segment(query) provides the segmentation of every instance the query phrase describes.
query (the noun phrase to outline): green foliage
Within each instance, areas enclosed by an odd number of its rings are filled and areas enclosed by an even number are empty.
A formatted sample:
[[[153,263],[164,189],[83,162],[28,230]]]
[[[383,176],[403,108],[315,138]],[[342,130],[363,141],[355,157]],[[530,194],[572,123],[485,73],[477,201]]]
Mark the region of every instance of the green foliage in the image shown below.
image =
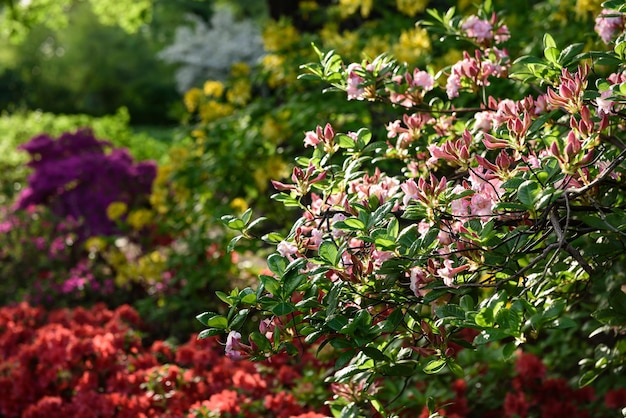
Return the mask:
[[[87,4],[79,4],[65,13],[72,24],[62,29],[51,30],[39,25],[32,28],[22,43],[8,46],[11,56],[2,67],[3,76],[12,88],[0,101],[0,106],[15,109],[39,109],[46,112],[59,113],[83,113],[100,116],[112,113],[122,106],[128,108],[134,124],[166,124],[174,121],[170,111],[177,98],[172,69],[155,57],[160,45],[157,36],[148,30],[132,35],[127,34],[118,27],[110,27],[99,23]]]

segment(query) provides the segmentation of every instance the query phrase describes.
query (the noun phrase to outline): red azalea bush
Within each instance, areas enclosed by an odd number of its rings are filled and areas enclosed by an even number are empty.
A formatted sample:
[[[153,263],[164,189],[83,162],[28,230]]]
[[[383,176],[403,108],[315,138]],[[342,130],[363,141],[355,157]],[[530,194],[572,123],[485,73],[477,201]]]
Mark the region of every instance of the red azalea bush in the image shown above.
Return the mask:
[[[323,396],[306,380],[319,378],[318,373],[325,368],[309,354],[304,354],[297,364],[287,357],[272,359],[272,364],[255,364],[245,361],[235,363],[222,355],[222,348],[216,339],[197,340],[194,335],[186,344],[177,347],[158,340],[148,347],[142,345],[142,322],[135,310],[126,305],[110,311],[103,305],[96,305],[91,309],[77,308],[72,310],[64,309],[47,312],[41,308],[22,303],[16,306],[0,308],[0,416],[4,418],[19,417],[31,418],[38,417],[209,417],[213,416],[264,417],[302,416],[312,418],[325,416],[313,412],[314,408],[323,411]]]

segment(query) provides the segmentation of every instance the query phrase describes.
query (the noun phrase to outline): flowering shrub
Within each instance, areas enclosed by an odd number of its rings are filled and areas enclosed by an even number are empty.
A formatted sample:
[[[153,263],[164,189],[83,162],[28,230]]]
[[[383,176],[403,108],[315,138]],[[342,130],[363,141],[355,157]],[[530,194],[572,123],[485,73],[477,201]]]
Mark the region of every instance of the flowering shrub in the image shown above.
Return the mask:
[[[79,308],[49,311],[24,304],[0,308],[0,414],[4,417],[58,417],[69,416],[92,417],[211,417],[218,416],[257,417],[298,417],[321,418],[326,415],[312,412],[315,408],[324,413],[321,403],[326,395],[311,385],[323,365],[307,353],[297,364],[287,357],[277,358],[271,366],[246,362],[234,363],[221,355],[219,346],[214,339],[199,341],[194,337],[178,348],[161,340],[144,347],[141,336],[143,327],[137,312],[125,305],[110,311],[100,304],[90,309]]]
[[[226,354],[233,358],[264,359],[279,352],[296,353],[302,343],[320,343],[336,349],[335,373],[327,382],[347,386],[331,403],[334,415],[348,416],[395,411],[393,401],[404,394],[390,389],[396,379],[443,372],[463,376],[463,363],[456,357],[460,347],[488,346],[506,360],[521,346],[552,348],[551,331],[578,333],[574,340],[581,350],[568,361],[549,365],[577,378],[581,386],[594,382],[604,388],[618,382],[624,367],[624,326],[626,322],[626,284],[620,270],[624,263],[623,161],[626,157],[624,142],[624,42],[623,25],[611,21],[607,31],[601,20],[623,16],[623,2],[607,2],[598,23],[603,39],[612,42],[610,51],[585,52],[581,42],[562,47],[549,33],[543,37],[542,56],[509,57],[506,46],[515,36],[486,1],[475,15],[465,17],[429,10],[431,22],[422,24],[468,47],[458,61],[438,72],[405,64],[385,54],[358,62],[344,62],[336,52],[318,52],[320,63],[305,66],[309,78],[322,79],[351,100],[388,106],[391,119],[383,122],[387,137],[379,137],[380,127],[340,132],[329,121],[306,133],[304,144],[315,149],[310,157],[299,157],[289,182],[274,181],[277,201],[299,210],[301,215],[287,234],[269,233],[263,238],[277,248],[266,260],[271,273],[261,275],[258,288],[238,290],[220,296],[230,307],[227,315],[206,312],[197,318],[208,327],[201,337],[229,333]],[[510,414],[524,415],[534,407],[577,414],[580,406],[547,403],[535,389],[565,388],[565,381],[542,381],[538,388],[527,386],[520,378],[515,392],[508,396]],[[256,222],[248,211],[242,216],[224,216],[225,223],[246,238]],[[243,337],[240,331],[251,313],[262,312],[260,327]],[[591,391],[583,390],[584,399],[591,399]]]
[[[45,205],[51,208],[52,212],[61,218],[70,217],[79,222],[81,227],[76,231],[81,239],[96,235],[110,235],[116,232],[115,224],[107,216],[106,209],[113,202],[121,202],[131,207],[141,205],[150,193],[152,182],[156,174],[156,165],[150,162],[142,162],[135,164],[126,150],[121,148],[113,149],[109,154],[105,152],[110,143],[96,139],[90,130],[80,130],[74,133],[65,133],[56,140],[44,134],[35,137],[29,142],[19,147],[30,154],[32,160],[27,164],[35,171],[30,175],[28,186],[20,194],[16,205],[20,210],[32,205]]]

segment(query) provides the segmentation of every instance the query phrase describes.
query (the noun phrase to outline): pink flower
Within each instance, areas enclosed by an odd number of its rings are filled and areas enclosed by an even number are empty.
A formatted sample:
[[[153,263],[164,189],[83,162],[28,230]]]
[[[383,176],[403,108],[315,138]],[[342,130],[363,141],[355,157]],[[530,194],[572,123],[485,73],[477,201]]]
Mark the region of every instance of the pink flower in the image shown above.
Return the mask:
[[[472,215],[480,217],[492,216],[493,212],[492,208],[493,206],[493,202],[490,197],[484,195],[480,193],[475,193],[477,194],[472,195],[470,202],[470,208]]]
[[[596,17],[595,24],[595,30],[601,38],[603,42],[607,44],[614,40],[619,33],[624,30],[625,22],[625,15],[616,11],[605,9]]]
[[[281,256],[286,257],[288,257],[298,252],[298,248],[296,244],[292,242],[285,241],[283,240],[278,244],[277,249]]]
[[[347,97],[349,101],[354,99],[359,100],[364,100],[363,94],[364,96],[365,89],[360,86],[364,83],[364,79],[355,72],[358,70],[363,71],[363,67],[359,64],[353,63],[348,66],[347,71],[348,75],[347,86]]]
[[[419,71],[416,69],[413,76],[413,85],[421,87],[425,92],[433,89],[434,85],[434,79],[432,75],[425,71]]]
[[[410,284],[410,288],[413,292],[415,296],[420,297],[424,296],[427,292],[421,289],[428,283],[427,276],[427,271],[420,267],[414,267],[409,270]]]
[[[228,335],[226,344],[225,351],[226,356],[232,360],[240,360],[247,357],[247,353],[251,352],[251,347],[247,345],[241,343],[241,334],[235,331],[231,331]]]
[[[404,192],[403,203],[405,207],[409,204],[411,200],[419,198],[418,197],[419,190],[417,184],[413,179],[409,179],[404,183],[400,185],[401,190]]]
[[[305,147],[312,146],[310,147],[315,147],[320,143],[320,139],[314,131],[308,131],[305,134],[304,145]]]
[[[477,112],[474,116],[475,121],[474,125],[474,129],[486,132],[491,130],[493,125],[494,112],[490,111],[484,111],[482,112]]]
[[[443,279],[445,285],[450,287],[454,287],[454,279],[457,274],[470,268],[468,265],[462,265],[458,267],[453,267],[451,258],[444,261],[444,267],[437,270],[437,275]]]
[[[468,17],[462,25],[461,28],[465,33],[467,37],[473,38],[482,43],[486,40],[489,40],[493,38],[493,34],[492,32],[493,26],[487,21],[481,19],[474,15]]]

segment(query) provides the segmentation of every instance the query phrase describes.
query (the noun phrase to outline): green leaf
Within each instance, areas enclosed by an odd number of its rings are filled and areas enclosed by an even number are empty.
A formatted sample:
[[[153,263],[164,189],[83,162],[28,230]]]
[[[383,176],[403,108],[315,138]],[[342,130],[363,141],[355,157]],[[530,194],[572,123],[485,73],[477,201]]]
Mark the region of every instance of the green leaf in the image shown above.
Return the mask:
[[[472,311],[474,308],[474,302],[473,298],[469,295],[465,295],[461,297],[460,301],[460,305],[463,310],[463,311],[468,312]]]
[[[354,218],[348,218],[343,221],[337,222],[336,222],[334,226],[339,229],[363,231],[365,230],[365,225],[360,219]]]
[[[294,275],[285,275],[283,282],[283,290],[284,288],[283,296],[288,299],[300,285],[304,280],[305,276],[298,274]]]
[[[357,365],[349,365],[335,372],[334,377],[338,382],[346,381],[349,378],[362,371],[360,367]]]
[[[558,60],[560,52],[557,48],[553,47],[549,47],[544,50],[544,55],[548,61],[554,64],[558,64]]]
[[[464,377],[464,371],[462,367],[458,364],[454,358],[450,358],[446,359],[446,364],[452,373],[458,377]]]
[[[212,336],[219,335],[223,333],[223,330],[219,329],[211,328],[213,329],[207,329],[203,330],[198,334],[197,339],[204,339]]]
[[[334,266],[336,266],[338,262],[338,249],[336,245],[331,241],[323,241],[320,245],[318,252],[320,258]]]
[[[252,304],[256,303],[257,298],[255,293],[249,293],[242,297],[241,302],[245,304]]]
[[[352,138],[345,134],[339,134],[334,137],[334,141],[338,144],[340,148],[350,149],[355,147],[355,142]]]
[[[435,309],[436,315],[441,319],[450,318],[465,319],[465,312],[462,308],[457,305],[441,305]]]
[[[275,295],[278,291],[280,286],[280,282],[278,280],[271,276],[264,275],[260,275],[259,278],[261,281],[266,291],[270,293]]]
[[[596,370],[590,370],[586,372],[579,378],[579,379],[578,383],[581,388],[590,384],[595,380],[597,379],[601,372]]]
[[[228,328],[228,322],[227,318],[223,316],[217,315],[207,320],[207,324],[206,324],[208,327],[220,329],[224,329]]]
[[[222,301],[230,306],[232,306],[234,303],[233,299],[228,295],[225,293],[221,291],[216,291],[215,293],[218,298]]]
[[[252,332],[249,337],[252,342],[257,345],[260,350],[263,351],[270,350],[271,348],[271,344],[269,340],[262,334],[258,332]]]
[[[227,253],[229,253],[233,251],[236,245],[243,237],[243,235],[239,235],[232,238],[227,247]]]
[[[517,195],[518,196],[518,200],[528,208],[534,208],[534,204],[535,198],[539,190],[539,185],[536,181],[532,180],[525,180],[519,187]]]
[[[208,326],[208,320],[218,314],[211,312],[205,312],[196,316],[196,319],[203,324],[203,325]]]
[[[548,33],[545,33],[543,39],[543,44],[544,48],[551,48],[549,47],[555,48],[557,47],[556,42],[555,42],[553,37]]]
[[[614,289],[609,295],[608,299],[609,305],[614,311],[622,315],[626,315],[626,293],[620,289]]]
[[[424,367],[423,371],[428,374],[435,374],[440,372],[446,365],[446,360],[444,359],[435,359],[431,361]]]
[[[287,265],[287,260],[279,254],[275,253],[269,256],[267,260],[268,267],[271,271],[278,276],[283,276],[285,269]]]
[[[507,360],[511,358],[517,347],[517,346],[515,342],[511,342],[506,344],[502,347],[502,354],[504,359]]]
[[[283,302],[280,302],[274,306],[271,310],[274,314],[278,316],[282,316],[287,315],[295,311],[296,311],[296,309],[293,303],[289,302]]]
[[[281,242],[284,238],[281,234],[274,232],[266,234],[262,238],[262,240],[268,243],[275,244],[277,244]]]
[[[387,361],[388,359],[379,349],[372,347],[362,347],[362,352],[368,357],[374,360],[375,361]]]
[[[243,222],[247,225],[249,222],[251,218],[252,213],[252,209],[250,208],[249,208],[242,214],[241,218]]]
[[[475,323],[479,326],[484,328],[488,328],[493,326],[495,322],[493,308],[486,307],[481,309],[475,317]]]
[[[478,335],[474,338],[473,344],[478,345],[486,344],[486,343],[500,340],[510,336],[510,334],[505,331],[498,329],[492,329],[494,328],[488,330],[484,330]]]

